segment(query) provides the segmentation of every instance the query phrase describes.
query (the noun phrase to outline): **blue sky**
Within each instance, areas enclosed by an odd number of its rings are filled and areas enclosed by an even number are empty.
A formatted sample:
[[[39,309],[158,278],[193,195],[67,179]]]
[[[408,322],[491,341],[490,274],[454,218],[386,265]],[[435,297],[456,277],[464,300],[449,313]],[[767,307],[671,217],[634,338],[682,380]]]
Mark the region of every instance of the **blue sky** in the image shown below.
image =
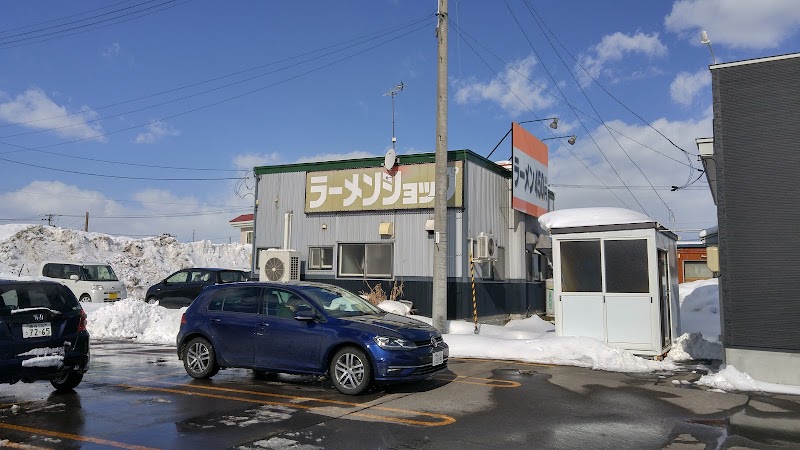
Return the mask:
[[[391,102],[384,94],[402,80],[406,88],[396,97],[396,130],[398,153],[430,152],[434,149],[436,76],[435,1],[264,2],[260,1],[216,2],[208,0],[48,1],[0,3],[0,196],[0,223],[40,223],[46,213],[61,227],[82,228],[84,211],[90,211],[90,230],[124,235],[173,234],[185,242],[192,238],[226,242],[237,233],[227,221],[252,206],[252,180],[235,181],[255,165],[382,155],[391,143]],[[469,149],[486,156],[515,121],[557,116],[561,123],[556,135],[577,135],[575,147],[550,142],[550,178],[558,208],[585,206],[620,206],[642,211],[691,238],[697,229],[716,224],[716,213],[703,178],[688,189],[671,193],[668,186],[684,184],[690,177],[687,156],[651,128],[650,124],[688,152],[697,170],[695,138],[711,135],[710,52],[700,41],[700,29],[708,30],[718,62],[796,52],[800,9],[794,0],[750,1],[744,0],[614,1],[506,1],[450,0],[449,79],[449,149]],[[554,136],[542,123],[525,125],[540,138]],[[508,159],[511,145],[506,141],[491,158]],[[199,181],[181,181],[174,178],[205,178]],[[602,90],[607,89],[624,107]]]

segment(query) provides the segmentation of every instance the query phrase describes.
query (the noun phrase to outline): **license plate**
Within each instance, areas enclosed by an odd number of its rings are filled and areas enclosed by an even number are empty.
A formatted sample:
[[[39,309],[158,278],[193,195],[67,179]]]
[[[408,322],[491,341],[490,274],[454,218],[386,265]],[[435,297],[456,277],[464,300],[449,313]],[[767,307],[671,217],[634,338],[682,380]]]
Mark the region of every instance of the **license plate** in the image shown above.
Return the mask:
[[[432,353],[432,364],[433,366],[437,366],[443,364],[443,351],[440,351]]]
[[[114,292],[110,292],[112,293],[109,293],[109,299],[117,299],[118,297],[118,293]]]
[[[22,324],[22,338],[31,338],[51,336],[51,325],[48,321],[44,323],[30,324]]]

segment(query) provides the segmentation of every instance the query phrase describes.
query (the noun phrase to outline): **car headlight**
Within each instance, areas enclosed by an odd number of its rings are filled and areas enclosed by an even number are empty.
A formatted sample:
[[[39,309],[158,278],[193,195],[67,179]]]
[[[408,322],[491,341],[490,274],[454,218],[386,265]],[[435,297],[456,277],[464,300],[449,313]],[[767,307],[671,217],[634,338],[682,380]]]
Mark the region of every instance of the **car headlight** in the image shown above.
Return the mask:
[[[383,349],[392,350],[412,350],[417,348],[416,344],[413,342],[405,339],[392,337],[382,336],[377,336],[373,338],[377,344]]]
[[[103,286],[101,285],[91,285],[91,289],[94,290],[103,290]]]

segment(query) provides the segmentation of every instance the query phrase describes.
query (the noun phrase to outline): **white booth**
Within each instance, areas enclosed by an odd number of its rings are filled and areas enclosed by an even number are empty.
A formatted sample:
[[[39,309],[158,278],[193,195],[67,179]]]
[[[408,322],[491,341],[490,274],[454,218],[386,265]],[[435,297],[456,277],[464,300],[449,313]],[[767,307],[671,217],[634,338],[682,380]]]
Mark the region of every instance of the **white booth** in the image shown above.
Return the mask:
[[[659,357],[669,351],[673,340],[680,335],[679,298],[677,272],[677,236],[643,214],[620,208],[578,208],[555,211],[544,215],[539,219],[542,228],[549,231],[552,242],[556,332],[557,336],[586,336],[623,348],[639,355]]]

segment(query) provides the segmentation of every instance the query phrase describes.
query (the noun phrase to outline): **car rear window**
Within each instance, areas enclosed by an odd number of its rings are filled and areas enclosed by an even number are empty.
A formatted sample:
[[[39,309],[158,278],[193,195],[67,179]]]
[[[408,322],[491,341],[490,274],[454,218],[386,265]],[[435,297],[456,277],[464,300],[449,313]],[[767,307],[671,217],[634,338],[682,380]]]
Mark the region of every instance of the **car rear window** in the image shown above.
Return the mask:
[[[0,286],[0,315],[10,315],[11,311],[32,308],[46,308],[60,312],[66,312],[80,310],[81,308],[76,299],[63,286],[50,284],[12,284]]]

